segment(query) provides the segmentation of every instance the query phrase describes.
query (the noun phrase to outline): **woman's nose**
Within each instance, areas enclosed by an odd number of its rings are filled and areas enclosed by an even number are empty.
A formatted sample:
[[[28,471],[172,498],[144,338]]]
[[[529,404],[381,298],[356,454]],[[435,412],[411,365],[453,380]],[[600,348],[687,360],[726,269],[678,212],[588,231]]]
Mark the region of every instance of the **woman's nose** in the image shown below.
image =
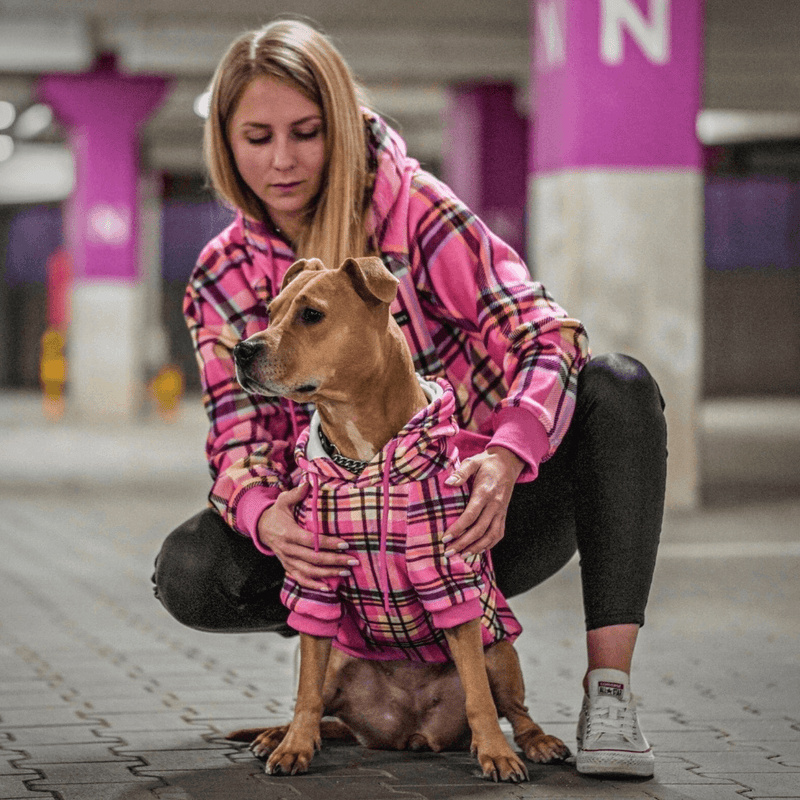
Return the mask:
[[[273,151],[273,165],[275,169],[281,170],[285,170],[289,169],[295,165],[295,161],[294,150],[290,142],[278,140]]]

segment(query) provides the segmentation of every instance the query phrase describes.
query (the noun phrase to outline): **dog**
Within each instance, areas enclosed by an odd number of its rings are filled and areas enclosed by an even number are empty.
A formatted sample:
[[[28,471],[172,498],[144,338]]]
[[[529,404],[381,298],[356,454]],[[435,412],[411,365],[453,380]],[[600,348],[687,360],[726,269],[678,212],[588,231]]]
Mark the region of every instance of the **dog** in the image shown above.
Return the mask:
[[[323,738],[349,738],[376,749],[440,750],[471,749],[487,779],[517,782],[529,779],[526,765],[502,734],[498,717],[508,718],[517,744],[528,759],[542,764],[565,759],[570,753],[562,741],[546,734],[530,717],[524,703],[524,684],[518,657],[503,625],[517,635],[516,621],[496,588],[486,557],[472,556],[458,562],[465,580],[480,580],[493,591],[490,602],[483,596],[483,615],[431,632],[431,646],[447,653],[446,660],[432,663],[399,658],[375,645],[368,658],[348,647],[344,633],[332,649],[334,631],[344,629],[349,620],[320,623],[322,635],[300,629],[300,670],[295,712],[290,725],[237,731],[228,735],[230,740],[249,741],[256,756],[267,757],[266,772],[273,775],[305,773]],[[397,437],[426,412],[433,394],[439,404],[452,399],[452,390],[431,388],[415,374],[410,349],[390,311],[399,283],[378,258],[350,258],[337,269],[329,269],[317,259],[301,259],[288,268],[279,293],[268,306],[269,327],[241,342],[233,350],[237,379],[246,392],[315,404],[317,432],[328,452],[338,456],[334,477],[349,476],[365,465],[384,472],[382,508],[390,508],[386,479],[392,467],[391,457],[381,452],[397,445]],[[377,625],[392,626],[385,540],[370,572],[380,575],[374,605],[382,615],[380,594],[387,614]],[[488,645],[485,620],[490,606],[500,633]],[[466,489],[450,489],[457,513],[466,505]],[[320,446],[308,428],[300,438],[298,450]],[[292,599],[300,587],[288,577],[282,597]],[[320,498],[315,496],[301,525],[319,511]],[[444,424],[438,428],[444,438],[457,430]],[[443,481],[436,491],[448,492]],[[389,524],[384,510],[382,529]]]

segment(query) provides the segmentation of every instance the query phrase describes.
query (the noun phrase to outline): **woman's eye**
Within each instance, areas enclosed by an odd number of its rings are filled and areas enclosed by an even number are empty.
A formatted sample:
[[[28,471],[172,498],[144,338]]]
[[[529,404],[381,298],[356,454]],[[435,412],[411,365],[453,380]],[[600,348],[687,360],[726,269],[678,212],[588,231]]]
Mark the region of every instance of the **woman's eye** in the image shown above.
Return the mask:
[[[313,128],[315,129],[304,131],[295,131],[295,136],[297,139],[305,141],[314,139],[319,135],[321,131],[320,127]]]
[[[324,313],[313,308],[307,307],[302,310],[299,315],[301,322],[310,325],[316,324],[320,322],[324,319]]]
[[[247,140],[249,144],[254,145],[268,144],[271,140],[271,136],[264,136],[266,137],[254,138],[248,137]]]

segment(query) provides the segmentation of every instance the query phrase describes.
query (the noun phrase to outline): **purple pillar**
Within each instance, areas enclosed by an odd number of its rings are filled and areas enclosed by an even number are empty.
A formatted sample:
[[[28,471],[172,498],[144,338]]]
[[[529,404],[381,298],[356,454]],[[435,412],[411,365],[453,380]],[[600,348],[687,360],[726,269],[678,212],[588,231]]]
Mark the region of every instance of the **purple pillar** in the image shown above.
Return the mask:
[[[532,0],[534,67],[532,74],[535,116],[531,153],[531,173],[549,173],[569,169],[589,169],[598,167],[702,169],[702,150],[695,133],[700,103],[703,56],[703,1],[697,0]]]
[[[169,84],[163,77],[123,75],[116,70],[113,55],[99,58],[93,72],[77,74],[52,74],[41,77],[38,87],[39,97],[52,107],[58,119],[67,127],[76,167],[76,187],[65,213],[66,242],[72,256],[76,279],[118,279],[135,282],[138,274],[137,257],[137,205],[139,129],[160,104]]]
[[[585,323],[594,353],[623,352],[642,360],[658,380],[664,396],[670,437],[667,503],[670,508],[691,508],[698,503],[697,413],[701,370],[702,290],[703,156],[695,130],[701,95],[703,59],[703,0],[530,0],[533,28],[531,178],[531,249],[534,273],[569,311]]]
[[[487,223],[492,230],[524,256],[526,213],[526,173],[528,141],[527,122],[515,106],[515,86],[509,83],[467,83],[450,87],[443,168],[443,178],[466,204]]]

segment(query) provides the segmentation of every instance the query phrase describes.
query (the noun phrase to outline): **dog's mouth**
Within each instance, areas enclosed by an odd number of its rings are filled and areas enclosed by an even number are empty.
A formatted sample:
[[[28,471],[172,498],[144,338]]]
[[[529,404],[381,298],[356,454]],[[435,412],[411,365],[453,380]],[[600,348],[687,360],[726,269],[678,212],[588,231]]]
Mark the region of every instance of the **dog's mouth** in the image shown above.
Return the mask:
[[[237,380],[247,394],[271,397],[290,397],[293,395],[306,397],[314,393],[318,388],[318,384],[312,383],[303,384],[298,387],[288,387],[276,384],[269,381],[262,383],[245,374],[237,366],[236,373]]]

